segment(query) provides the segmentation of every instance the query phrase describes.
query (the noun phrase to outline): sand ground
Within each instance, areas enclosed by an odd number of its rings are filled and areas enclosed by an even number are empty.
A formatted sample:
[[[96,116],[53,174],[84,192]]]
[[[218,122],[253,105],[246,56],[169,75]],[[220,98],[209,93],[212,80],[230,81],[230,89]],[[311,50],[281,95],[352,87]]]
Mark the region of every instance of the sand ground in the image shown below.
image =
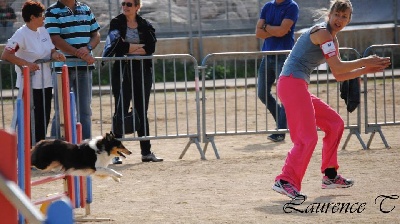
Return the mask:
[[[302,190],[308,197],[306,201],[299,205],[295,205],[286,197],[271,190],[275,176],[279,174],[286,156],[292,145],[289,136],[282,143],[274,143],[269,141],[266,134],[216,137],[215,142],[221,159],[216,159],[210,144],[206,153],[207,160],[201,160],[196,146],[192,143],[182,160],[178,158],[189,140],[185,138],[156,140],[152,140],[152,150],[165,161],[161,163],[142,163],[138,142],[127,141],[123,143],[134,153],[125,159],[121,165],[110,165],[110,167],[122,173],[121,182],[117,183],[110,179],[93,178],[93,202],[90,206],[90,215],[85,216],[85,208],[74,209],[76,220],[91,220],[102,219],[101,223],[125,224],[130,223],[309,223],[400,223],[400,196],[398,172],[400,153],[400,126],[385,126],[381,130],[392,149],[386,149],[378,133],[372,140],[370,149],[364,151],[356,136],[352,136],[345,150],[341,149],[349,130],[345,130],[338,152],[339,174],[355,180],[355,185],[347,189],[322,190],[321,185],[322,175],[320,171],[323,132],[319,132],[319,140],[303,181]],[[49,184],[32,187],[32,199],[40,198],[55,192],[62,191],[62,180]],[[372,103],[383,98],[382,83],[369,87],[367,91],[371,92],[369,99]],[[327,209],[323,212],[311,210],[312,206],[329,206],[330,208],[341,205],[349,206],[348,210]],[[384,107],[378,106],[378,116],[388,115],[397,112]],[[32,180],[50,174],[32,171]],[[386,95],[387,105],[400,105],[399,97],[390,102]],[[366,144],[371,134],[361,133],[361,137]],[[398,89],[400,84],[396,80],[394,89]],[[255,90],[250,98],[256,99]],[[110,124],[110,120],[104,120],[104,124]],[[94,108],[95,113],[102,109]],[[100,125],[94,125],[95,130]]]
[[[135,153],[124,160],[122,165],[109,165],[124,175],[119,184],[111,179],[101,179],[93,178],[93,199],[90,216],[84,216],[85,209],[75,209],[76,218],[91,219],[107,218],[100,223],[250,223],[398,223],[400,216],[399,181],[397,168],[400,156],[399,127],[383,128],[383,133],[392,148],[387,150],[377,134],[372,142],[371,149],[363,150],[357,139],[353,135],[345,151],[340,149],[338,154],[341,174],[355,180],[353,188],[328,190],[321,189],[321,180],[320,165],[322,132],[320,132],[320,140],[313,155],[303,182],[302,191],[309,197],[303,204],[294,206],[297,210],[285,209],[291,201],[283,195],[278,194],[271,189],[275,177],[280,171],[286,155],[292,144],[288,138],[282,143],[273,143],[267,140],[265,135],[253,135],[242,137],[221,137],[215,139],[221,159],[216,159],[210,146],[206,154],[208,160],[201,160],[196,147],[192,144],[182,160],[178,157],[188,141],[184,139],[176,140],[157,140],[152,143],[156,154],[166,160],[161,163],[141,163],[137,142],[128,142],[124,143]],[[314,203],[349,203],[353,210],[346,213],[329,210],[325,213],[302,213],[298,210],[304,210]],[[60,181],[50,185],[36,186],[32,189],[32,195],[40,196],[63,189]],[[43,175],[33,171],[33,179]],[[369,135],[363,134],[362,138],[367,142]],[[392,198],[383,200],[381,194]]]

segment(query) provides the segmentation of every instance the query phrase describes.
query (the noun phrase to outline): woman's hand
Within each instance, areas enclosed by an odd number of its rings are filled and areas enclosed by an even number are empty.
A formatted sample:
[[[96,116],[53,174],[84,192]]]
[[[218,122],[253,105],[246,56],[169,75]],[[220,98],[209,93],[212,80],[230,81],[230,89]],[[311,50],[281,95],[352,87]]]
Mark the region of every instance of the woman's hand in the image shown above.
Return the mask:
[[[372,73],[381,72],[391,64],[390,58],[388,57],[380,57],[376,55],[371,55],[363,59],[367,61],[364,68],[363,69],[365,73]]]
[[[53,60],[60,61],[66,61],[66,59],[65,55],[59,52],[55,51],[53,53],[52,51],[51,57]]]
[[[40,68],[38,64],[32,62],[28,62],[23,66],[27,66],[28,67],[30,72],[34,72],[40,70]]]
[[[388,67],[391,63],[390,58],[388,57],[380,57],[376,55],[371,55],[363,59],[366,60],[365,67],[366,68],[371,69],[375,68],[376,69],[380,69],[382,70]]]
[[[129,51],[128,53],[131,54],[143,54],[144,50],[143,47],[146,45],[142,44],[130,44]]]

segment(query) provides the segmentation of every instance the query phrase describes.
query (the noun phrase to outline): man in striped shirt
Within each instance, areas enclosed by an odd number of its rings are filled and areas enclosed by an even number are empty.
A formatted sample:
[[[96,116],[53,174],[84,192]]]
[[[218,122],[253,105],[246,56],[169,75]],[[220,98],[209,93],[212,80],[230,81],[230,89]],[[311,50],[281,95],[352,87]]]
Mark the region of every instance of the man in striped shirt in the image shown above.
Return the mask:
[[[65,54],[67,59],[82,59],[78,61],[67,61],[70,85],[71,89],[75,94],[78,120],[82,125],[82,134],[83,139],[87,139],[91,138],[91,119],[92,81],[92,71],[94,67],[95,60],[92,54],[92,50],[99,44],[100,40],[99,25],[96,21],[95,17],[88,5],[74,0],[59,0],[53,4],[46,10],[45,19],[45,26],[51,37],[52,41],[58,50]],[[64,63],[62,62],[55,62],[54,64],[56,71],[60,71]],[[55,120],[54,118],[51,133],[55,137],[56,129]]]

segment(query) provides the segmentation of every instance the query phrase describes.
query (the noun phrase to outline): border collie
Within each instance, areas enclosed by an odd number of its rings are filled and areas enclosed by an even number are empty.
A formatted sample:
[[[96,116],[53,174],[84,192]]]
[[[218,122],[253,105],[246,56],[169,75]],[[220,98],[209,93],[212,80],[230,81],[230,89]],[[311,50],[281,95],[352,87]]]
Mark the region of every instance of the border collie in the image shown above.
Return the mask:
[[[104,136],[100,136],[96,138],[82,142],[81,144],[74,144],[60,140],[42,140],[35,145],[31,152],[31,164],[39,170],[48,171],[54,170],[63,171],[68,175],[84,176],[93,175],[104,177],[108,176],[112,177],[115,181],[119,182],[122,175],[114,170],[107,167],[111,162],[114,157],[119,156],[126,158],[124,154],[130,155],[132,152],[125,148],[121,141],[115,138],[114,134],[111,131]]]

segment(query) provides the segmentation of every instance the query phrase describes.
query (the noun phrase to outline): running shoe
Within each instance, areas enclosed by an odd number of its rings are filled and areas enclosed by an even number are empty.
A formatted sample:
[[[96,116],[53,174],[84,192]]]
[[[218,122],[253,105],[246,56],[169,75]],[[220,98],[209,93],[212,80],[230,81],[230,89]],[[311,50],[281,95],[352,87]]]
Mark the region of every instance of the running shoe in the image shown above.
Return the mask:
[[[279,180],[277,181],[276,181],[272,188],[275,191],[279,193],[287,196],[292,199],[301,199],[306,200],[307,196],[299,192],[292,184],[288,183],[283,183]]]
[[[342,188],[346,188],[351,187],[354,183],[354,181],[350,179],[343,178],[342,176],[338,175],[333,179],[330,179],[326,176],[323,177],[322,182],[322,189],[329,189]]]

